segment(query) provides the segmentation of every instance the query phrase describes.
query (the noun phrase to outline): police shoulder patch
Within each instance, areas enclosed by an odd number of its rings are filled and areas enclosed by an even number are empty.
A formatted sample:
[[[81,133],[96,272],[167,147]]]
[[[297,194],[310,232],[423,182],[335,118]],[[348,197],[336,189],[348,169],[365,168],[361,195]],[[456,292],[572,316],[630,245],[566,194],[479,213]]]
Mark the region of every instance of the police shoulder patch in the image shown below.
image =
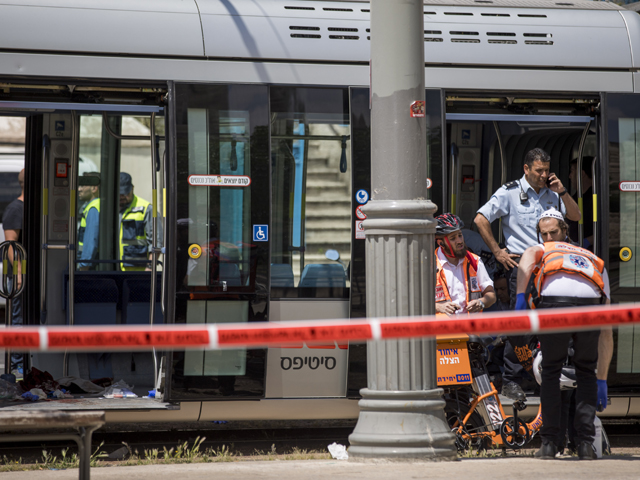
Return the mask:
[[[514,181],[508,182],[503,185],[504,188],[508,190],[514,188],[518,186],[518,182],[515,180]]]

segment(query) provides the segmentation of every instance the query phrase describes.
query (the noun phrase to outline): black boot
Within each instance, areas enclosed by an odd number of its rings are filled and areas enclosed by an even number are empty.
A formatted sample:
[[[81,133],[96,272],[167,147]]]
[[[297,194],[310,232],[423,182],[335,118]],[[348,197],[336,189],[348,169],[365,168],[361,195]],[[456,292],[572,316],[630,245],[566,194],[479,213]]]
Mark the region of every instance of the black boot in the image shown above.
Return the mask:
[[[578,455],[580,460],[590,460],[597,459],[597,455],[593,446],[590,442],[582,441],[578,447]]]
[[[534,455],[535,458],[544,459],[554,459],[556,455],[557,451],[556,446],[552,443],[543,443],[541,447]]]

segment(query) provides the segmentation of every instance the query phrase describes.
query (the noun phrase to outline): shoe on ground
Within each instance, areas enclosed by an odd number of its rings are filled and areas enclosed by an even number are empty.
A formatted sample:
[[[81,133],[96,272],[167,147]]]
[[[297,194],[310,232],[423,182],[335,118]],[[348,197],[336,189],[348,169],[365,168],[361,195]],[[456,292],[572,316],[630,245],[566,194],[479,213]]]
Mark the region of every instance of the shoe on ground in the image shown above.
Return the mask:
[[[501,393],[502,395],[507,397],[512,400],[517,401],[526,401],[526,396],[521,386],[516,383],[512,381],[503,385]]]
[[[580,460],[593,460],[597,458],[597,455],[594,448],[592,444],[585,441],[580,443],[578,447],[578,455]]]
[[[534,455],[535,458],[543,459],[547,460],[550,459],[554,459],[557,453],[557,449],[555,445],[551,443],[544,444],[544,442],[541,447]]]

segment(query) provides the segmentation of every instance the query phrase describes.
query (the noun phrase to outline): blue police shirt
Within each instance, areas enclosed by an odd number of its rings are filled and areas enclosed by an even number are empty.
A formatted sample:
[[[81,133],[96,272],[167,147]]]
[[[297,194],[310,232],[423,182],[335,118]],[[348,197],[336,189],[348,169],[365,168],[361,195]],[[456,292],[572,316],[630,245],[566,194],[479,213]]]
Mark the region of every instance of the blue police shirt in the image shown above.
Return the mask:
[[[516,182],[520,184],[510,188],[503,186],[496,191],[487,203],[478,210],[491,224],[495,219],[502,218],[502,225],[506,246],[510,253],[521,254],[529,247],[540,243],[536,231],[537,220],[545,210],[560,207],[562,214],[566,216],[566,207],[558,194],[544,186],[538,193],[531,187],[524,176]],[[521,189],[528,194],[528,200],[522,204],[520,200]]]
[[[86,217],[86,225],[84,234],[82,251],[79,260],[96,260],[98,253],[99,217],[99,211],[95,208],[90,208]],[[78,267],[92,267],[97,264],[91,263],[83,263],[79,261],[78,263]]]

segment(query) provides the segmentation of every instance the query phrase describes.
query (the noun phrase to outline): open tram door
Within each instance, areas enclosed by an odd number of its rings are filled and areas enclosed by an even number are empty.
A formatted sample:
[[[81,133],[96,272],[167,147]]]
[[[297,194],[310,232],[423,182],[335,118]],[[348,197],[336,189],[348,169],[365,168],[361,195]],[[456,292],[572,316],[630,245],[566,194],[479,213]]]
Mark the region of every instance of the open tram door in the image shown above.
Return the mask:
[[[533,148],[543,148],[551,157],[551,172],[555,173],[585,212],[592,213],[593,198],[589,189],[586,194],[582,184],[577,184],[573,171],[582,168],[595,171],[593,192],[598,191],[599,167],[599,134],[600,130],[599,97],[586,95],[582,99],[564,98],[537,98],[533,95],[504,99],[501,105],[498,98],[488,99],[460,96],[447,93],[447,151],[446,204],[449,210],[461,217],[465,224],[465,239],[468,247],[483,257],[490,274],[504,275],[501,265],[495,265],[495,259],[477,231],[474,222],[478,209],[484,205],[498,189],[508,182],[521,180],[525,155]],[[601,248],[592,232],[593,219],[570,223],[570,233],[574,240],[597,250]],[[533,227],[541,211],[524,199],[516,208],[519,224]],[[504,237],[500,220],[491,224],[495,240],[504,248]],[[543,205],[556,208],[560,205]]]
[[[162,101],[154,105],[65,103],[60,101],[19,102],[1,102],[0,107],[27,117],[27,131],[25,143],[25,187],[24,244],[27,251],[27,280],[23,298],[25,325],[115,325],[160,323],[164,322],[161,302],[162,244],[162,207],[156,194],[159,185],[164,185],[164,126]],[[146,353],[104,353],[54,354],[37,352],[26,356],[25,373],[30,367],[49,372],[54,379],[69,378],[97,381],[102,384],[123,379],[139,395],[146,395],[155,385],[161,355]],[[122,172],[126,172],[135,187],[135,196],[147,199],[149,226],[128,242],[126,232],[134,224],[121,206]],[[88,233],[90,225],[84,220],[88,205],[95,206],[92,241]],[[132,258],[129,244],[135,244],[140,258]],[[84,258],[81,252],[89,252],[93,241],[93,254]],[[142,241],[145,230],[150,232],[146,241]],[[98,394],[97,388],[87,393]]]

